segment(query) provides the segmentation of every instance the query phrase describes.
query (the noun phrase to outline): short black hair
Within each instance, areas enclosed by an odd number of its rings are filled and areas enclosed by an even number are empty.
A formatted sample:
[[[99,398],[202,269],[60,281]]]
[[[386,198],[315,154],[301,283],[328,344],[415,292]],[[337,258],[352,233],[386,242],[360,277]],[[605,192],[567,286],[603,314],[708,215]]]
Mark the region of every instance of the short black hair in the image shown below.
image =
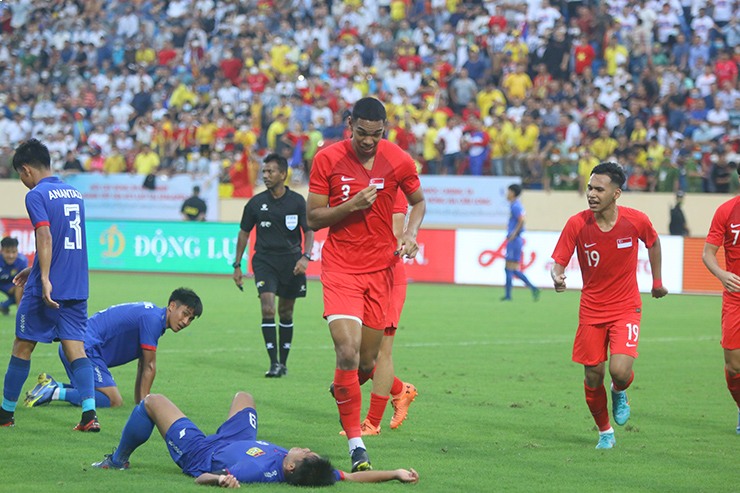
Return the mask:
[[[335,484],[336,480],[333,467],[329,459],[318,456],[309,456],[298,462],[292,472],[285,475],[285,479],[288,484],[299,486],[330,486]]]
[[[193,187],[193,193],[196,194],[200,193],[201,189],[200,190],[200,186],[196,185],[194,186]]]
[[[27,165],[39,169],[51,169],[51,163],[50,154],[47,147],[37,139],[33,138],[21,143],[16,149],[14,154],[12,163],[13,167],[16,171],[20,171],[23,165]]]
[[[203,312],[203,306],[200,298],[194,291],[188,288],[181,287],[173,291],[169,299],[168,304],[174,301],[177,305],[184,305],[192,309],[194,314],[194,318],[197,318],[201,316]]]
[[[288,164],[286,158],[276,153],[270,153],[264,158],[263,163],[266,164],[269,162],[275,162],[277,165],[280,172],[287,173],[288,169]]]
[[[517,197],[521,194],[522,190],[522,189],[521,185],[517,184],[512,184],[508,186],[508,190],[512,191],[513,192],[515,197]]]
[[[619,188],[623,188],[626,178],[623,168],[617,162],[602,162],[593,168],[591,175],[597,174],[609,176],[610,180]]]
[[[357,101],[353,107],[351,115],[353,120],[363,119],[370,121],[386,121],[387,115],[384,105],[377,99],[373,97],[364,97]]]
[[[17,248],[19,244],[19,243],[18,239],[11,237],[4,237],[0,242],[0,248]]]

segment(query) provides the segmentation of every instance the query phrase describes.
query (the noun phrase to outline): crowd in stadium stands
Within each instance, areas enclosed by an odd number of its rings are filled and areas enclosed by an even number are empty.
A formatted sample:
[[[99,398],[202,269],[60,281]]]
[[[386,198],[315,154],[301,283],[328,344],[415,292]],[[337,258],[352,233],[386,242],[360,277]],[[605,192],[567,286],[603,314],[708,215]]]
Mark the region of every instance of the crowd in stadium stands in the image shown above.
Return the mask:
[[[736,0],[517,0],[463,2],[455,0],[352,0],[325,2],[306,0],[132,0],[120,3],[101,0],[18,0],[0,3],[0,177],[13,176],[8,159],[17,143],[33,135],[47,142],[60,168],[71,172],[196,173],[218,179],[233,196],[250,196],[261,155],[275,151],[289,158],[295,182],[303,182],[317,148],[347,136],[345,117],[355,100],[373,94],[385,102],[389,116],[388,138],[412,154],[425,174],[520,175],[526,188],[582,190],[593,166],[604,160],[615,160],[626,166],[629,191],[730,192],[737,188],[736,168],[740,162],[740,3]]]

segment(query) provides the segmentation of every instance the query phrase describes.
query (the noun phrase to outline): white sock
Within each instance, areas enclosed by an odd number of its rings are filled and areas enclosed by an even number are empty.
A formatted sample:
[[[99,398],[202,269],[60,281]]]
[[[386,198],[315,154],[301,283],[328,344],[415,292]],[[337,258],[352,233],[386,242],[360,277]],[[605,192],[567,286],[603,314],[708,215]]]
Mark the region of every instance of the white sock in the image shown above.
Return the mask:
[[[350,438],[348,441],[350,455],[354,450],[356,448],[366,448],[363,441],[360,436],[355,438]]]
[[[599,434],[602,435],[611,433],[612,434],[614,433],[614,429],[611,427],[607,430],[603,431],[599,431]]]
[[[51,400],[59,400],[60,388],[58,385],[54,390],[52,396]]]

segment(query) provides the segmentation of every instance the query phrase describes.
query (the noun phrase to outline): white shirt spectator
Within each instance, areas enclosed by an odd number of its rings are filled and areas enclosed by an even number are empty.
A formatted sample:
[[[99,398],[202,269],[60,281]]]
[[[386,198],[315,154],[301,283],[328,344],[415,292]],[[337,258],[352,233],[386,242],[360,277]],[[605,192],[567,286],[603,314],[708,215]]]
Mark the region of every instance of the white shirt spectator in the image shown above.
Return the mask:
[[[233,107],[237,105],[239,101],[239,88],[232,84],[228,83],[218,89],[216,95],[220,102],[224,105],[230,105]]]
[[[713,3],[714,7],[712,16],[714,21],[721,22],[729,22],[733,17],[733,4],[732,0],[714,0]],[[734,12],[734,17],[740,15],[737,9]]]
[[[710,30],[714,25],[714,20],[710,17],[707,14],[702,17],[696,17],[692,20],[691,24],[691,28],[696,36],[697,35],[704,43],[708,42]]]
[[[461,145],[463,134],[463,128],[460,126],[455,126],[451,128],[448,126],[444,126],[438,131],[435,143],[444,142],[444,155],[451,155],[461,152]]]
[[[190,7],[190,0],[174,0],[169,3],[166,13],[170,19],[178,19],[186,15]]]
[[[677,15],[674,12],[670,11],[666,13],[664,12],[659,13],[656,18],[657,38],[659,42],[665,44],[668,40],[669,36],[678,34],[678,29],[680,25],[680,21]]]
[[[118,21],[117,34],[126,38],[129,39],[133,37],[138,33],[140,24],[138,17],[135,12],[131,12],[120,17]]]
[[[128,128],[128,122],[131,117],[135,112],[134,108],[129,104],[122,100],[111,107],[110,110],[111,115],[115,124],[119,126],[125,126],[125,128]]]
[[[574,146],[579,146],[581,139],[581,128],[579,124],[574,120],[567,125],[564,141],[564,148],[569,149]]]
[[[333,120],[333,112],[327,105],[322,108],[315,107],[311,109],[311,120],[317,128],[322,128],[330,124]]]
[[[702,97],[708,97],[712,92],[712,86],[716,84],[717,78],[715,74],[710,70],[698,76],[695,81],[695,85],[700,91]]]

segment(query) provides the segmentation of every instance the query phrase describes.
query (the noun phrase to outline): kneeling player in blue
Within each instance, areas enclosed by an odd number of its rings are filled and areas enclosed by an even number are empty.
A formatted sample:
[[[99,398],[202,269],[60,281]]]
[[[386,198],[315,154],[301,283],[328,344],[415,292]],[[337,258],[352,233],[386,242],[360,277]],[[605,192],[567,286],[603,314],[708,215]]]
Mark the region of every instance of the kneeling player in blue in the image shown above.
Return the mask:
[[[232,400],[227,419],[214,434],[207,436],[173,403],[163,395],[150,394],[134,408],[123,430],[119,444],[113,454],[106,455],[102,461],[93,463],[94,468],[128,470],[130,455],[150,437],[155,425],[164,439],[171,457],[184,473],[196,478],[196,484],[238,488],[241,483],[287,483],[300,486],[328,486],[340,480],[358,482],[381,482],[395,480],[416,484],[420,476],[412,469],[380,470],[348,473],[334,469],[329,460],[306,448],[286,449],[266,441],[257,440],[258,421],[253,396],[244,392],[238,392]]]
[[[127,303],[112,306],[93,315],[89,320],[84,342],[85,353],[93,365],[96,407],[117,407],[123,405],[123,399],[109,369],[138,359],[138,366],[134,397],[137,404],[150,393],[156,372],[156,353],[159,339],[168,328],[177,333],[190,325],[193,320],[203,314],[202,302],[196,293],[186,288],[180,288],[173,291],[165,308],[160,308],[149,302]],[[80,394],[74,383],[72,368],[64,353],[60,348],[59,355],[72,384],[60,384],[47,373],[41,373],[35,388],[27,392],[24,403],[29,408],[47,404],[53,400],[65,401],[77,406],[81,405]]]
[[[23,291],[23,287],[14,285],[13,280],[18,273],[28,267],[28,260],[24,255],[18,253],[18,239],[10,237],[5,237],[0,242],[0,291],[7,295],[8,299],[0,303],[0,313],[8,316],[10,307],[13,303],[19,306]]]

